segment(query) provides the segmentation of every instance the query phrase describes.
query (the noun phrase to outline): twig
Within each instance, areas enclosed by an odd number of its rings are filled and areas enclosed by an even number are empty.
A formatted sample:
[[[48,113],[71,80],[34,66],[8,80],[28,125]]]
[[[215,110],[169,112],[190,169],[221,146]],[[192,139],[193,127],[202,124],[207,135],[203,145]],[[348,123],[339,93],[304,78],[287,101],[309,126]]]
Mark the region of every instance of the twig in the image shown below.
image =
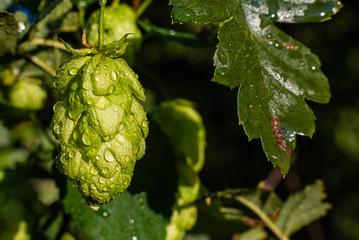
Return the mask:
[[[282,233],[268,216],[264,213],[254,204],[243,197],[241,196],[237,196],[234,198],[244,205],[254,212],[268,227],[280,240],[288,240],[290,239],[286,236],[282,234]]]
[[[39,45],[44,46],[57,48],[66,51],[66,49],[62,42],[61,42],[54,40],[45,39],[39,38],[35,38],[24,42],[19,45],[19,48],[23,48],[28,45]]]
[[[137,8],[136,13],[136,17],[139,18],[148,7],[152,2],[152,0],[146,0]]]
[[[51,68],[48,66],[41,60],[37,57],[33,55],[27,54],[24,55],[28,58],[35,64],[41,68],[50,75],[52,76],[50,77],[55,77],[56,75],[56,71]]]
[[[132,10],[135,11],[138,9],[141,3],[141,0],[132,0]]]

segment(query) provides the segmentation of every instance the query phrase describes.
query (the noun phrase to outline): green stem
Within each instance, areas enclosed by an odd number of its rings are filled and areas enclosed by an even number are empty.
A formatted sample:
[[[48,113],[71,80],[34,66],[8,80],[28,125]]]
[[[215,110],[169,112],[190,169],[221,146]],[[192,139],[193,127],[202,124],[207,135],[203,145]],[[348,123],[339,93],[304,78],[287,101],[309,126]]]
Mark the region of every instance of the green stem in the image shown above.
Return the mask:
[[[271,219],[259,208],[254,204],[243,197],[239,196],[238,196],[234,198],[237,200],[244,205],[254,212],[255,214],[261,218],[261,219],[276,236],[281,240],[289,240],[289,238],[282,233],[277,227]]]
[[[46,63],[45,63],[37,57],[33,55],[27,54],[24,55],[28,58],[35,64],[41,68],[50,75],[52,76],[50,77],[55,77],[56,75],[56,71],[53,70],[53,69],[46,65]]]
[[[99,0],[100,9],[99,24],[98,41],[98,49],[102,50],[100,49],[103,47],[104,43],[104,16],[106,4],[107,0]]]
[[[152,2],[152,0],[145,0],[139,7],[136,12],[136,17],[139,18],[142,14],[148,7]]]
[[[33,39],[26,41],[22,43],[18,46],[20,50],[21,49],[22,49],[29,45],[39,45],[44,46],[57,48],[66,51],[66,49],[63,43],[58,41],[46,39],[38,38],[33,38]]]

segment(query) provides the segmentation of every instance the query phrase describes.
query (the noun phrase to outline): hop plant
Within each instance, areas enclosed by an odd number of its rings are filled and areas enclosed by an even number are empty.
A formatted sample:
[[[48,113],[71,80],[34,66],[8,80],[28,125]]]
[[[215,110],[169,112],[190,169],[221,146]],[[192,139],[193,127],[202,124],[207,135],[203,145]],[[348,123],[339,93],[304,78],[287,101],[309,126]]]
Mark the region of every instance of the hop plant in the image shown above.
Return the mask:
[[[136,98],[145,101],[144,89],[138,81],[138,77],[122,58],[117,58],[124,53],[127,44],[125,35],[120,41],[104,46],[101,51],[87,48],[77,50],[71,49],[66,43],[65,45],[73,55],[71,59],[60,67],[54,81],[54,88],[58,95],[58,101],[54,107],[54,116],[51,124],[55,137],[59,141],[61,150],[56,161],[58,170],[67,175],[92,207],[95,209],[115,198],[129,186],[133,173],[135,162],[143,156],[145,151],[145,139],[148,134],[148,123],[145,111]]]
[[[131,40],[132,44],[128,47],[126,52],[123,58],[131,65],[133,64],[135,59],[135,55],[139,49],[142,41],[142,34],[136,23],[137,17],[135,12],[126,4],[119,4],[114,1],[111,6],[106,7],[105,11],[104,20],[104,44],[108,44],[114,41],[121,40],[122,36],[128,33],[133,33],[127,37]],[[98,43],[98,33],[99,27],[98,20],[100,13],[100,9],[91,14],[87,23],[87,33],[89,40],[89,44],[96,46]]]

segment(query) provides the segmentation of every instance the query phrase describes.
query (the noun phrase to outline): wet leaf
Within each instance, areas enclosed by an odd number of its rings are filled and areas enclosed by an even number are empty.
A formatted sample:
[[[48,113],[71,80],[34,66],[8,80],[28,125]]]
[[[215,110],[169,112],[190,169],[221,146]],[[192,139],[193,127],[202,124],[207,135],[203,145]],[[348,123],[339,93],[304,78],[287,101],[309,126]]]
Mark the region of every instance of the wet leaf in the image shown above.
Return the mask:
[[[324,190],[323,182],[318,180],[313,184],[309,185],[301,192],[292,195],[285,201],[281,210],[275,223],[280,230],[287,236],[291,235],[303,227],[325,215],[332,206],[328,203],[324,203],[323,201],[326,197]]]
[[[0,45],[0,57],[4,55],[9,52],[13,54],[15,53],[15,49],[17,45],[18,33],[18,24],[16,20],[14,15],[8,12],[4,11],[0,11],[0,40],[1,38]]]
[[[206,1],[200,0],[170,0],[170,5],[173,5],[174,7],[172,11],[172,17],[174,22],[179,22],[183,23],[193,21],[205,23],[221,21],[226,19],[233,15],[232,10],[235,9],[236,1],[234,0],[204,0]]]
[[[328,80],[320,70],[320,61],[309,49],[283,32],[274,25],[272,21],[286,22],[322,21],[328,19],[340,9],[341,5],[339,1],[334,0],[300,1],[280,1],[276,0],[266,1],[242,0],[236,4],[232,4],[227,19],[221,26],[218,33],[219,43],[214,57],[215,71],[213,81],[223,84],[232,88],[239,87],[238,98],[238,118],[250,140],[256,138],[261,138],[264,151],[268,159],[286,175],[290,166],[291,154],[296,144],[296,135],[305,135],[311,137],[315,129],[315,117],[312,111],[305,101],[306,99],[321,103],[325,103],[329,101],[330,96]],[[174,21],[181,22],[194,21],[203,22],[204,20],[198,9],[205,13],[205,9],[210,10],[217,1],[209,3],[201,1],[195,3],[171,1],[175,7],[173,11]],[[187,12],[191,17],[186,18]],[[207,18],[205,21],[214,21]],[[225,9],[221,11],[227,13]]]
[[[149,208],[147,200],[147,196],[144,192],[133,195],[126,191],[120,195],[117,199],[103,206],[97,211],[92,210],[87,204],[77,189],[72,187],[69,181],[68,183],[68,193],[63,201],[66,212],[71,214],[73,220],[78,227],[80,227],[89,238],[99,240],[140,239],[146,240],[161,239],[165,239],[165,231],[167,223],[163,217]]]

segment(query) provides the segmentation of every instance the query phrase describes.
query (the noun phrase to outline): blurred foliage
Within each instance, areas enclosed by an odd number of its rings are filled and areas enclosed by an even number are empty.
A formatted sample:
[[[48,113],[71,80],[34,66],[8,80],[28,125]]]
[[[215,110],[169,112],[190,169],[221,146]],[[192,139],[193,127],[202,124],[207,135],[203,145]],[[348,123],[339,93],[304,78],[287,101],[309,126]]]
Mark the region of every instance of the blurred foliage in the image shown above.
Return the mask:
[[[65,213],[61,201],[66,194],[66,181],[52,168],[53,156],[57,154],[56,143],[48,128],[56,96],[52,92],[52,75],[68,56],[58,38],[68,41],[75,48],[81,47],[82,19],[86,19],[99,8],[95,1],[6,0],[0,2],[0,11],[7,11],[5,21],[17,21],[17,28],[11,29],[10,40],[5,45],[1,36],[0,52],[5,54],[0,60],[0,223],[0,239],[60,239],[65,240],[86,239],[86,231],[91,231],[91,226],[87,226],[85,231],[76,225],[76,219],[70,216],[71,206]],[[148,101],[143,104],[149,113],[162,101],[177,98],[184,98],[196,102],[196,108],[201,115],[206,129],[206,161],[199,175],[202,184],[201,193],[205,196],[212,192],[230,188],[253,188],[272,171],[272,164],[267,163],[259,141],[249,142],[237,120],[236,103],[237,93],[211,81],[214,71],[212,59],[217,41],[218,24],[171,24],[171,8],[166,1],[153,1],[143,14],[139,25],[143,35],[141,48],[137,54],[134,68],[146,90]],[[328,105],[309,104],[316,114],[316,132],[312,139],[298,137],[293,166],[286,179],[279,184],[276,191],[281,199],[286,199],[289,195],[318,178],[323,179],[328,196],[327,201],[334,206],[322,220],[322,231],[328,240],[350,240],[359,238],[359,208],[357,204],[359,197],[359,163],[358,159],[359,139],[359,97],[358,93],[359,75],[359,43],[354,36],[359,30],[359,1],[343,0],[344,8],[330,21],[322,23],[288,24],[278,22],[276,26],[311,49],[321,59],[323,71],[329,79],[332,97]],[[176,157],[171,140],[151,118],[146,156],[136,164],[134,177],[129,190],[123,197],[143,196],[141,192],[146,192],[146,199],[143,203],[157,216],[161,215],[166,222],[170,221],[179,179],[176,164]],[[274,239],[273,234],[265,235],[261,227],[252,228],[247,232],[248,226],[232,212],[243,211],[243,207],[231,201],[225,203],[229,205],[225,209],[222,201],[213,199],[209,206],[205,198],[196,203],[198,210],[197,223],[184,240],[211,240],[243,239]],[[47,95],[42,109],[18,108],[11,103],[9,94],[14,85],[23,81],[36,82]],[[322,232],[312,228],[305,228],[294,234],[291,239],[310,239],[312,232]],[[102,237],[98,221],[94,219],[93,230]],[[90,213],[102,220],[104,211]],[[182,35],[177,33],[185,33],[189,44],[183,45]],[[123,220],[130,227],[130,217],[126,216]],[[93,211],[79,205],[84,212]],[[5,31],[0,22],[0,35]],[[120,3],[132,4],[129,0]],[[131,231],[127,235],[136,236]],[[251,218],[256,216],[251,211]]]

